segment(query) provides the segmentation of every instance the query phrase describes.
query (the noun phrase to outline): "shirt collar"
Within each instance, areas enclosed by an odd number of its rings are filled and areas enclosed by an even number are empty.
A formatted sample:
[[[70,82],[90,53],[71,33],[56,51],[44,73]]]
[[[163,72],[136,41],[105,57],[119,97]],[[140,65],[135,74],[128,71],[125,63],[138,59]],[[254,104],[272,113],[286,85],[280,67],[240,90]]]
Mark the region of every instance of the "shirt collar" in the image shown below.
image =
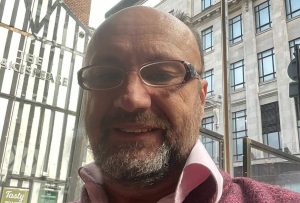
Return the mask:
[[[199,185],[205,181],[211,174],[215,180],[217,190],[214,198],[217,203],[220,199],[222,194],[223,186],[223,178],[217,167],[206,150],[202,143],[198,140],[192,150],[187,160],[184,168],[182,172],[175,192],[161,199],[159,203],[173,202],[178,203],[182,203],[189,193]],[[101,173],[95,164],[92,163],[80,168],[78,173],[81,178],[85,183],[85,187],[87,191],[89,197],[92,202],[107,202],[107,198],[101,186],[103,179]],[[94,198],[95,194],[91,195],[96,191],[100,191],[95,195],[98,196]],[[101,199],[101,201],[98,200]]]
[[[183,202],[183,201],[189,193],[199,185],[205,181],[211,174],[215,180],[217,190],[214,198],[217,203],[220,199],[222,194],[223,186],[223,178],[219,170],[201,142],[198,140],[193,148],[189,157],[188,158],[182,173],[179,180],[175,194],[175,202]]]

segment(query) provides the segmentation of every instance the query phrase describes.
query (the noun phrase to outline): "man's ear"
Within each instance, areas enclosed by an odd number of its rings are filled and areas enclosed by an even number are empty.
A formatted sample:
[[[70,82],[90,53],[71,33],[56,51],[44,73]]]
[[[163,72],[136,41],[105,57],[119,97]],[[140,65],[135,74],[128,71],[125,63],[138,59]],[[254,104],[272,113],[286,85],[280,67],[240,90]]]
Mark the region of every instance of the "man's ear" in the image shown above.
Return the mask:
[[[203,106],[205,104],[205,100],[207,92],[207,81],[203,79],[200,80],[201,86],[202,87],[198,90],[200,91],[199,93],[200,97],[200,101]]]

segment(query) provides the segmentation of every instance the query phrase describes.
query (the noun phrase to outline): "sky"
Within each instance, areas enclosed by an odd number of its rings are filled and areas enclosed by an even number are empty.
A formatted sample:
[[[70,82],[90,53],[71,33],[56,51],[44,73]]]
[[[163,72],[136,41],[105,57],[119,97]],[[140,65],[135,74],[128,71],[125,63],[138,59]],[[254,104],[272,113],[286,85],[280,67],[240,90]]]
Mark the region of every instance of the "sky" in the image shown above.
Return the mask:
[[[91,3],[91,10],[89,22],[89,26],[95,28],[97,27],[104,21],[105,17],[104,17],[106,12],[116,5],[121,0],[92,0]]]
[[[91,11],[90,15],[89,26],[95,28],[97,27],[104,21],[105,17],[104,17],[106,12],[116,5],[116,4],[120,2],[120,0],[92,0],[91,3]],[[143,5],[152,7],[158,4],[161,0],[149,0]]]

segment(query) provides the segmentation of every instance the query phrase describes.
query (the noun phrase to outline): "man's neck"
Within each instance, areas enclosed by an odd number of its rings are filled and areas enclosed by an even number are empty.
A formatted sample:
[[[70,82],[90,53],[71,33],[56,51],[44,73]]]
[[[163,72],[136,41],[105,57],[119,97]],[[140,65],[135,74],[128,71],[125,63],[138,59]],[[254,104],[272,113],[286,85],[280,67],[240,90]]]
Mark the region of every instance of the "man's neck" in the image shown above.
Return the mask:
[[[104,188],[107,194],[110,203],[141,203],[139,202],[148,203],[155,203],[164,197],[176,191],[176,187],[182,170],[176,170],[178,171],[173,170],[171,174],[166,178],[158,183],[147,187],[140,187],[130,186],[130,184],[120,184],[116,182],[106,178],[104,178]]]

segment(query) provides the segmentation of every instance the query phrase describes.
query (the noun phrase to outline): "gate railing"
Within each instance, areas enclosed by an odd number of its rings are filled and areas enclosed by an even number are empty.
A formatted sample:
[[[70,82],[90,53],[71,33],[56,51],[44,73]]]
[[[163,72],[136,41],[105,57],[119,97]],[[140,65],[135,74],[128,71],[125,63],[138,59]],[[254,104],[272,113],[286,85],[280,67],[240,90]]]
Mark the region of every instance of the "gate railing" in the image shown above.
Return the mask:
[[[259,181],[265,182],[271,184],[279,185],[286,188],[293,190],[300,193],[300,159],[298,156],[273,148],[269,146],[253,140],[247,137],[243,138],[243,177],[250,177]]]
[[[213,157],[213,159],[215,162],[219,167],[219,168],[224,169],[224,139],[223,135],[220,134],[211,130],[205,129],[206,128],[201,128],[200,131],[201,136],[203,137],[210,138],[212,141],[213,139],[213,145],[217,145],[217,149],[216,155],[217,153],[217,157],[215,160]]]

